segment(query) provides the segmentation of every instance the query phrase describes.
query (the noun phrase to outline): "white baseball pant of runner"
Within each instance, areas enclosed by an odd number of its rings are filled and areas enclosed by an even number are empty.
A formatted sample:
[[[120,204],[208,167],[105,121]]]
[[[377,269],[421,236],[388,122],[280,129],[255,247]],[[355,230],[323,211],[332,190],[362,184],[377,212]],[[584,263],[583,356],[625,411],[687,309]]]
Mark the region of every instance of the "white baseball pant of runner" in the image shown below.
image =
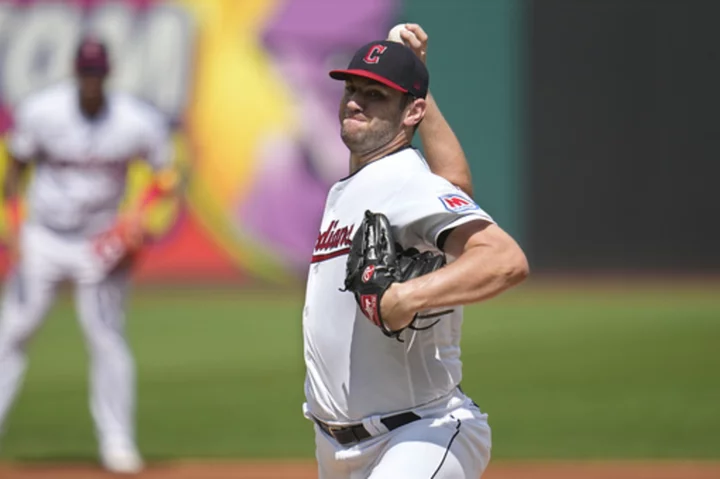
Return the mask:
[[[461,404],[455,407],[431,406],[413,410],[421,419],[389,432],[378,430],[376,435],[353,446],[346,447],[339,444],[316,425],[315,429],[316,443],[316,455],[320,479],[479,479],[490,461],[491,433],[486,414],[482,413],[472,401],[457,390],[453,397]],[[366,429],[372,430],[372,425],[378,426],[379,421],[367,421]]]
[[[21,384],[26,366],[26,350],[28,342],[43,322],[54,300],[57,285],[64,280],[71,280],[75,285],[75,301],[79,322],[84,334],[90,359],[90,406],[101,447],[111,447],[134,443],[135,372],[133,358],[126,342],[124,331],[124,304],[129,282],[129,272],[127,268],[106,272],[93,254],[90,242],[86,238],[63,235],[34,224],[24,224],[20,239],[20,260],[6,282],[0,319],[0,425],[2,425]]]

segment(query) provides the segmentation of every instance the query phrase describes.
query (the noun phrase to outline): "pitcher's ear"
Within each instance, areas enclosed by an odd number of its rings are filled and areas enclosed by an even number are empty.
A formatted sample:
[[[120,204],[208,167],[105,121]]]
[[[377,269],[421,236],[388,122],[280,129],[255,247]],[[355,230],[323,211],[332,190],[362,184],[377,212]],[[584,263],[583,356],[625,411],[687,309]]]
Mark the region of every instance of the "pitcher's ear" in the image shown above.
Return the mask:
[[[427,107],[427,103],[425,99],[417,98],[412,101],[412,103],[407,107],[404,123],[407,126],[413,126],[417,125],[421,122],[425,115]]]

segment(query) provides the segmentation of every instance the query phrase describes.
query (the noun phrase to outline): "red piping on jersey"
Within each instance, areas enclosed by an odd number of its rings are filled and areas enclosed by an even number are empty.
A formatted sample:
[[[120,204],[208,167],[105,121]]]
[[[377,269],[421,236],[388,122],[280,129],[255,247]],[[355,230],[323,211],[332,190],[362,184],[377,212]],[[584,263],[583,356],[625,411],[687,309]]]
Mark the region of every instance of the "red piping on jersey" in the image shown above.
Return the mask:
[[[311,263],[316,263],[324,261],[348,254],[352,248],[348,247],[336,251],[324,254],[317,254],[312,256]]]

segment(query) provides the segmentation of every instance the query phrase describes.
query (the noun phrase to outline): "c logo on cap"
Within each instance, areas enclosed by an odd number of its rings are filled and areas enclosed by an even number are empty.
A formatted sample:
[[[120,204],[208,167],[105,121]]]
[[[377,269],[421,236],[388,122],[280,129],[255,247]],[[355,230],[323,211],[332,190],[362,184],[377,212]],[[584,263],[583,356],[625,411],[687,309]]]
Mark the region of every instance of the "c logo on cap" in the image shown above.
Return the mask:
[[[364,62],[370,64],[376,64],[379,62],[380,56],[387,50],[387,46],[378,44],[371,46],[366,55],[363,59]]]

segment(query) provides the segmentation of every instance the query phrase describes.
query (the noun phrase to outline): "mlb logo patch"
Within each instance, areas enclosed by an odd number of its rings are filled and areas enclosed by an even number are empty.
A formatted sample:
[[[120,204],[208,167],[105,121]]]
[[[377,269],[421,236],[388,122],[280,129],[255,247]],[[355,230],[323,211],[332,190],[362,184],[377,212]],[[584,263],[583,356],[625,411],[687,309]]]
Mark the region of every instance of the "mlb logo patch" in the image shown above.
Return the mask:
[[[479,206],[470,199],[460,194],[447,194],[439,197],[440,200],[445,208],[449,211],[457,213],[466,211],[479,209]]]

